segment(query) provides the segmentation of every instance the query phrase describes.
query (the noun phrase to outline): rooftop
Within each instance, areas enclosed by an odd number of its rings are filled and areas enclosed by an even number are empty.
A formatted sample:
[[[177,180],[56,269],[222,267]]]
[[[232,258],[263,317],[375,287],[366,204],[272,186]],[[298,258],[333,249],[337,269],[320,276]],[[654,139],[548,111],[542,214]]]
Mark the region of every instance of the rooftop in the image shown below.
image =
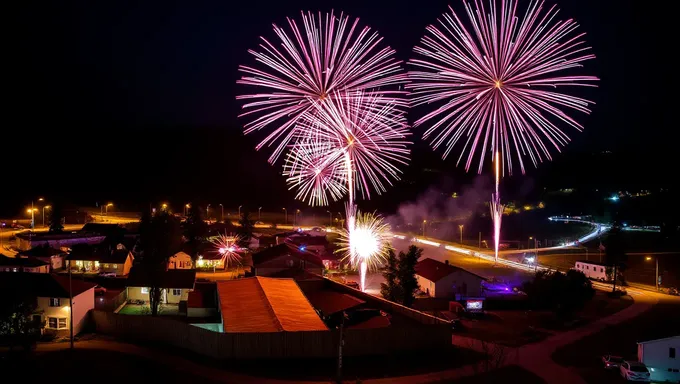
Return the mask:
[[[30,250],[20,251],[16,256],[37,257],[48,257],[65,254],[66,252],[51,247],[47,245],[34,247]]]
[[[417,263],[416,270],[417,275],[434,282],[438,281],[456,272],[464,272],[477,277],[482,280],[486,280],[485,278],[464,269],[429,258],[427,258]]]
[[[295,248],[284,243],[263,250],[252,255],[253,265],[256,266],[283,256],[293,256],[298,258],[321,266],[322,262],[318,256],[307,252],[301,252],[296,249]]]
[[[138,265],[132,268],[127,279],[127,287],[149,287],[154,280],[158,281],[159,288],[173,288],[194,289],[196,271],[192,269],[173,269],[152,271]]]
[[[48,263],[34,257],[8,257],[0,254],[0,266],[23,267],[39,267],[49,265]]]
[[[328,330],[294,280],[262,277],[253,277],[242,279],[217,282],[218,292],[224,329],[225,332],[233,333],[250,332],[278,332],[317,331]]]
[[[307,297],[313,307],[320,311],[325,316],[331,315],[363,304],[366,302],[348,294],[325,290],[319,290],[308,294]]]
[[[98,261],[101,263],[106,263],[121,264],[125,263],[130,253],[126,248],[117,248],[111,251],[107,248],[103,248],[86,244],[76,244],[71,247],[71,251],[66,259],[69,260]]]
[[[0,279],[0,288],[5,292],[13,291],[18,292],[35,297],[48,297],[65,298],[69,297],[69,277],[43,273],[8,273]],[[95,287],[95,284],[83,281],[79,279],[71,279],[71,285],[74,297],[90,289]]]

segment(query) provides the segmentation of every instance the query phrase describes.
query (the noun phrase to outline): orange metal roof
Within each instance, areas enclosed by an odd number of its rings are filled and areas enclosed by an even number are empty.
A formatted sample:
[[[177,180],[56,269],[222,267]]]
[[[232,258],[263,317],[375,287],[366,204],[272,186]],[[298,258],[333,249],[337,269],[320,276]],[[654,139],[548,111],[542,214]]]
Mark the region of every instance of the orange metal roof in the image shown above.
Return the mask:
[[[327,330],[327,328],[293,279],[270,278],[257,277],[217,282],[224,331],[230,333],[251,332],[314,331]]]

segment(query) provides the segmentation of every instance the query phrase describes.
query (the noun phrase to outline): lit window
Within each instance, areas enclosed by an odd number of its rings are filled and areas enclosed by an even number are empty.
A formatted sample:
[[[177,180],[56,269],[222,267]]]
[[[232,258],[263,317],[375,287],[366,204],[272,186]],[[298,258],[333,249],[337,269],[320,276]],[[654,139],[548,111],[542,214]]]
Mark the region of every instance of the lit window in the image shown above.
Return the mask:
[[[48,317],[48,327],[50,328],[54,328],[56,329],[58,325],[58,321],[57,318],[50,317],[49,319]]]
[[[58,328],[61,329],[66,328],[66,318],[59,318],[58,321]]]
[[[107,263],[105,263],[104,266],[104,268],[109,268],[109,264]]]
[[[172,292],[173,296],[180,296],[181,294],[181,289],[172,289]]]
[[[118,265],[116,264],[112,264],[112,268],[117,269],[118,267]]]
[[[60,305],[60,299],[58,298],[50,298],[49,306],[52,307],[59,307]]]
[[[675,358],[676,356],[676,349],[672,347],[670,348],[669,349],[669,358]]]
[[[149,292],[149,288],[147,287],[142,287],[141,289],[141,293],[144,294],[148,294]]]

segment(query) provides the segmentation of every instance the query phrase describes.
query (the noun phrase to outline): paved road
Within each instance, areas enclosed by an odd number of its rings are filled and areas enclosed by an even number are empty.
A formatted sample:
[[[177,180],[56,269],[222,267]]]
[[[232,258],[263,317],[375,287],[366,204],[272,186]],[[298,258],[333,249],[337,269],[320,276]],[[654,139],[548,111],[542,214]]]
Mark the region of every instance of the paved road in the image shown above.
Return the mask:
[[[1,244],[0,249],[0,253],[7,256],[13,256],[17,253],[12,251],[9,248],[14,245],[14,240],[10,241],[10,237],[14,235],[19,232],[26,231],[26,229],[20,230],[4,228],[0,233],[0,240]],[[75,231],[81,229],[83,226],[83,224],[76,224],[72,225],[66,225],[64,228],[65,231]],[[44,232],[48,230],[48,228],[37,228],[33,231],[38,232]]]

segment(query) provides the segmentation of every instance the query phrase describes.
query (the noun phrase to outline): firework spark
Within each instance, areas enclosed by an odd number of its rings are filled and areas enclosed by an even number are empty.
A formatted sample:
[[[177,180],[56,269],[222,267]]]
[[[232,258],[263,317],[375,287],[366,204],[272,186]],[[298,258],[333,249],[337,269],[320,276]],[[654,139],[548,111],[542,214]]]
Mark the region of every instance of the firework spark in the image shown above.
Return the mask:
[[[578,25],[574,20],[559,21],[556,17],[558,9],[554,6],[543,12],[544,2],[531,2],[523,18],[517,15],[517,3],[511,0],[503,1],[491,0],[488,11],[481,1],[475,0],[474,5],[464,2],[469,23],[465,24],[452,9],[439,20],[440,27],[430,25],[415,52],[425,58],[409,61],[416,69],[409,74],[411,81],[406,87],[412,91],[414,105],[437,103],[441,105],[416,121],[416,126],[432,122],[423,137],[430,138],[435,149],[444,144],[446,148],[443,157],[447,157],[457,144],[463,146],[457,163],[467,155],[464,166],[468,171],[474,159],[478,155],[480,174],[487,151],[495,155],[499,151],[510,175],[515,159],[524,174],[525,168],[524,160],[528,156],[535,165],[545,159],[551,160],[550,147],[558,151],[570,140],[557,124],[564,123],[580,131],[583,127],[563,110],[569,109],[589,113],[591,101],[564,93],[562,89],[570,86],[595,87],[596,77],[576,75],[583,62],[595,58],[583,40],[584,33],[576,33]]]
[[[237,243],[241,240],[240,236],[221,234],[209,241],[214,245],[214,251],[222,256],[221,261],[225,268],[236,264],[240,265],[242,260],[242,256],[236,252],[240,249]]]
[[[337,252],[342,253],[352,266],[359,269],[361,277],[361,290],[365,291],[365,277],[368,270],[374,270],[382,265],[388,254],[389,247],[388,243],[390,238],[390,227],[381,216],[374,213],[367,213],[355,212],[356,208],[348,206],[347,217],[355,217],[354,225],[343,231],[340,235],[339,248]]]
[[[241,65],[238,70],[245,74],[237,83],[262,88],[260,92],[238,96],[237,99],[246,101],[243,107],[245,111],[241,116],[253,116],[253,120],[245,125],[245,134],[273,125],[273,131],[258,145],[257,149],[278,143],[269,160],[273,163],[283,152],[296,131],[296,125],[300,117],[338,92],[359,90],[370,91],[380,89],[378,96],[390,100],[404,92],[394,89],[406,81],[406,75],[402,73],[401,62],[394,58],[394,50],[389,47],[381,47],[382,38],[367,27],[360,28],[358,18],[351,22],[349,16],[342,14],[338,18],[333,13],[322,15],[302,12],[302,31],[293,19],[288,19],[289,31],[274,25],[273,30],[280,40],[280,46],[276,46],[266,39],[261,37],[260,51],[248,50],[263,69]]]

